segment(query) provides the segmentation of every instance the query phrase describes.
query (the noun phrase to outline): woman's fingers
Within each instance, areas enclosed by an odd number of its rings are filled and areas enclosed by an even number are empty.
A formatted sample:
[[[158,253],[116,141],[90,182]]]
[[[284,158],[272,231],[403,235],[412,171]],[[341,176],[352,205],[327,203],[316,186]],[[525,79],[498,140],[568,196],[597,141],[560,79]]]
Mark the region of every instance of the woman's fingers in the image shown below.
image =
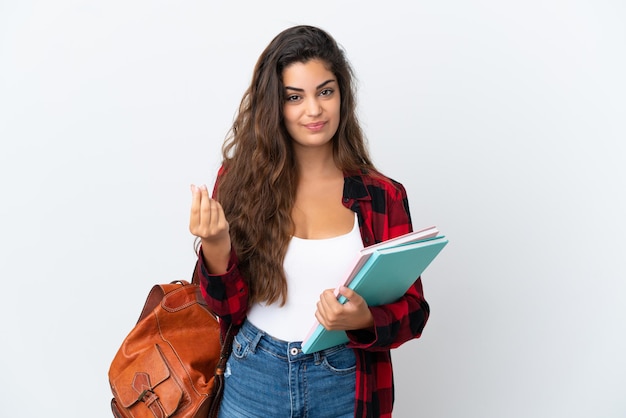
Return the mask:
[[[199,187],[200,201],[200,223],[199,221],[201,237],[206,239],[210,235],[211,229],[211,206],[212,202],[208,195],[208,191],[206,186],[203,185]]]
[[[200,217],[201,195],[198,186],[192,184],[191,187],[192,199],[190,217],[189,227],[190,231],[193,235],[196,235],[200,221]]]
[[[200,211],[201,197],[200,188],[195,185],[191,185],[192,197],[192,217],[195,223],[199,223],[200,219]]]
[[[209,197],[207,187],[203,185],[199,187],[191,184],[192,200],[189,227],[191,233],[196,236],[201,238],[202,242],[202,256],[206,267],[209,272],[213,274],[222,274],[227,271],[231,248],[231,244],[229,232],[229,225],[227,221],[223,210],[219,202]]]
[[[211,211],[211,200],[208,195],[208,191],[205,185],[199,186],[191,185],[192,199],[189,228],[191,233],[196,236],[203,238],[207,238],[210,233]]]
[[[373,324],[373,318],[368,306],[364,299],[357,293],[346,287],[339,288],[339,294],[346,297],[347,301],[343,304],[339,303],[335,292],[331,289],[326,290],[321,294],[320,299],[317,304],[316,319],[327,329],[337,329],[346,330],[366,328]]]
[[[192,203],[191,207],[189,229],[192,234],[206,240],[210,240],[222,238],[228,233],[228,225],[221,205],[215,200],[209,197],[208,189],[205,185],[199,186],[191,185],[192,197]]]
[[[336,313],[338,309],[341,309],[341,306],[337,300],[337,298],[332,289],[327,289],[320,295],[320,299],[317,303],[317,310],[315,314],[317,319],[325,328],[329,329],[333,329],[334,322],[336,319]]]

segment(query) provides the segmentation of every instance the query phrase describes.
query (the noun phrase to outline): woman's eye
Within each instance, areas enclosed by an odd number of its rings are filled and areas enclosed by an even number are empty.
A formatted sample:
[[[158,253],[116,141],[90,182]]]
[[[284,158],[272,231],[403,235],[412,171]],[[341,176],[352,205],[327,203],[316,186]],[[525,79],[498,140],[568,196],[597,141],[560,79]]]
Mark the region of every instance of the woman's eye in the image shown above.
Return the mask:
[[[289,95],[286,97],[286,101],[292,102],[297,101],[300,97],[297,95]]]
[[[320,92],[321,97],[322,96],[329,96],[335,91],[332,89],[325,89]]]

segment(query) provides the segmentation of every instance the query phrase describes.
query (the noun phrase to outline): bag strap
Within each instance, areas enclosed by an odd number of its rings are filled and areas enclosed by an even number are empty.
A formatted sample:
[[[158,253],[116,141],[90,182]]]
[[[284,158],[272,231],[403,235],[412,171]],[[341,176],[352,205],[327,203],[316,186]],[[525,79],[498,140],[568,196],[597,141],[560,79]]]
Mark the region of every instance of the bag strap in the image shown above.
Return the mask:
[[[229,326],[223,341],[222,340],[220,358],[217,366],[216,367],[216,374],[223,375],[226,366],[226,362],[232,350],[232,346],[235,333],[233,324],[231,323]]]
[[[231,322],[222,342],[221,347],[220,357],[216,366],[214,376],[214,382],[212,390],[212,395],[213,401],[209,410],[208,418],[217,418],[219,413],[219,409],[224,388],[224,372],[228,358],[232,350],[232,346],[235,333],[235,329]]]

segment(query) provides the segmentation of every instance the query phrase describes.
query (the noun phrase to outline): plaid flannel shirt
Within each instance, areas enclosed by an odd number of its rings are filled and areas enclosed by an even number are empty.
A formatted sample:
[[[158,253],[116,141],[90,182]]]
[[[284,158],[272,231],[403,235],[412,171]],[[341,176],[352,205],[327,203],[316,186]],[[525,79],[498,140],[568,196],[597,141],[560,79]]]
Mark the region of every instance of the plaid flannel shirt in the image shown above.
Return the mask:
[[[429,315],[429,307],[423,296],[421,279],[417,278],[411,288],[397,301],[389,304],[370,308],[374,318],[374,332],[365,330],[348,331],[349,346],[354,349],[356,356],[356,381],[355,418],[382,418],[391,417],[394,398],[393,376],[390,349],[395,348],[407,341],[420,336]],[[344,175],[343,205],[357,213],[363,245],[368,246],[412,231],[412,227],[406,191],[400,183],[380,176],[361,173],[353,173]],[[209,305],[221,319],[222,333],[232,324],[237,327],[244,322],[248,309],[248,289],[237,267],[237,255],[232,251],[228,271],[222,275],[209,275],[200,256],[196,273],[200,278],[202,292]]]

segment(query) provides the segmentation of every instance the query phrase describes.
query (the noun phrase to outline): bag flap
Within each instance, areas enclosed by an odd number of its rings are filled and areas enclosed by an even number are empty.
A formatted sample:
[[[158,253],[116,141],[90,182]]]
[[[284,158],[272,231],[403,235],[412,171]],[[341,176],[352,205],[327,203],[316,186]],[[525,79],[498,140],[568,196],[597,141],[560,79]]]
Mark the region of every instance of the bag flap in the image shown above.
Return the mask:
[[[201,306],[215,318],[217,318],[209,309],[201,293],[200,287],[197,285],[188,285],[183,286],[168,293],[164,296],[161,302],[161,306],[165,311],[172,312],[178,312],[196,304]]]
[[[179,281],[168,284],[154,285],[149,293],[141,313],[137,322],[138,324],[142,320],[154,310],[161,302],[165,295],[171,292],[188,285],[189,283],[185,281]]]
[[[141,355],[116,377],[111,382],[112,389],[121,405],[125,408],[128,408],[141,400],[144,391],[149,390],[156,394],[168,416],[176,410],[182,398],[183,392],[174,379],[170,377],[170,370],[157,344],[155,346],[147,350]]]

